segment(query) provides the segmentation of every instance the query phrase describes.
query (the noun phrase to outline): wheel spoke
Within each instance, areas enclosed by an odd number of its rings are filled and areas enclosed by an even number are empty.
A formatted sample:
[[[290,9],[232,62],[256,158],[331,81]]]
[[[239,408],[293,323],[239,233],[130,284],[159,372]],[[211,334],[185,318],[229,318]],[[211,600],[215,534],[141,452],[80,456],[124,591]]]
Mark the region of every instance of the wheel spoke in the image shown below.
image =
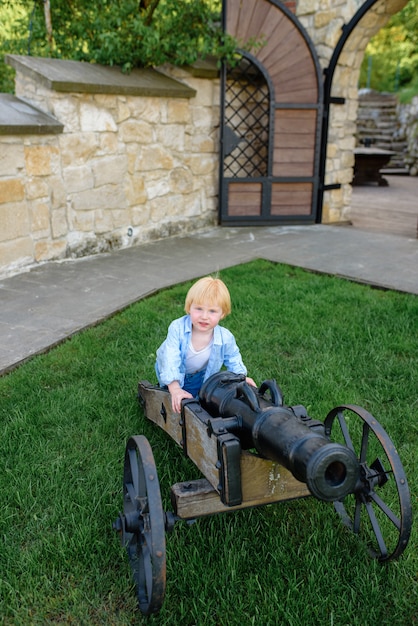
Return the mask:
[[[132,568],[134,572],[134,578],[137,585],[137,590],[138,602],[142,608],[146,608],[148,605],[152,596],[153,578],[152,564],[150,551],[146,543],[141,543],[137,548],[137,552],[135,560],[132,564]]]
[[[401,523],[400,518],[395,515],[394,513],[374,491],[371,495],[371,497],[376,504],[383,512],[399,531],[401,530]]]
[[[350,516],[344,503],[340,501],[334,502],[334,507],[336,511],[340,516],[343,524],[349,528],[354,534],[359,534],[360,530],[360,522],[362,505],[361,502],[356,502],[354,511],[353,520]]]
[[[138,462],[137,453],[135,449],[129,449],[129,460],[133,486],[136,495],[139,493],[139,483],[138,479],[139,477]],[[134,498],[132,501],[134,502]]]
[[[133,484],[131,483],[125,483],[126,490],[131,502],[131,503],[135,503],[136,497],[136,492]]]
[[[385,561],[399,557],[407,545],[410,535],[412,523],[412,512],[411,499],[404,471],[395,447],[385,431],[370,413],[355,405],[338,406],[330,412],[324,422],[326,432],[328,436],[334,435],[339,442],[343,441],[355,454],[359,461],[359,479],[353,494],[346,497],[343,502],[335,502],[334,506],[343,523],[355,533],[361,535],[369,545],[371,553],[381,561]]]
[[[381,556],[386,558],[388,551],[382,535],[380,527],[376,518],[374,510],[372,505],[370,502],[366,502],[365,505],[375,536],[377,540]]]
[[[355,450],[350,436],[343,412],[342,411],[338,413],[338,419],[344,439],[346,444],[348,448],[355,452]]]
[[[358,500],[356,499],[355,509],[354,516],[353,531],[356,535],[360,533],[361,511],[362,507],[362,503]]]
[[[148,537],[148,542],[147,539],[142,547],[143,557],[144,573],[145,583],[147,591],[147,597],[150,598],[152,597],[153,583],[153,572],[151,552],[149,546],[152,542],[150,537]],[[145,536],[150,535],[150,533],[146,533]]]
[[[165,519],[162,506],[159,484],[154,460],[151,448],[146,438],[142,436],[136,436],[130,438],[127,444],[125,455],[124,478],[124,510],[125,528],[130,529],[127,550],[137,590],[137,596],[140,610],[145,615],[157,612],[161,607],[164,598],[165,588]]]
[[[370,429],[367,423],[365,421],[363,424],[363,430],[361,442],[361,446],[360,457],[359,456],[360,463],[364,463],[366,462],[367,454],[369,439],[369,435]]]

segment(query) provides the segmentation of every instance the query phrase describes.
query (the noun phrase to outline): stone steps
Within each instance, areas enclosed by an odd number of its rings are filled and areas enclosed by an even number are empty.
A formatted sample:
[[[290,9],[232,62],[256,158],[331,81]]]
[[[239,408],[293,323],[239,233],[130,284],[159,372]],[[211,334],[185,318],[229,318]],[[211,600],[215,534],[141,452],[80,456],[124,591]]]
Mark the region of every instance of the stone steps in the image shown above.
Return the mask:
[[[399,137],[400,124],[398,117],[398,101],[395,95],[375,92],[359,91],[359,97],[357,119],[357,146],[363,145],[366,138],[370,139],[374,147],[395,152],[390,162],[389,167],[403,169],[405,166],[404,158],[407,147],[407,143],[405,139]]]

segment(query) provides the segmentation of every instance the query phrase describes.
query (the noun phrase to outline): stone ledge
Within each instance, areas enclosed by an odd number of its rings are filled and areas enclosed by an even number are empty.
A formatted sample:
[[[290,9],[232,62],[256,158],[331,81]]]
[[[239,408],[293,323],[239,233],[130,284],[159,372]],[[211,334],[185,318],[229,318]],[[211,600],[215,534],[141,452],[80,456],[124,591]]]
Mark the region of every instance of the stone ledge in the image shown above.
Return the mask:
[[[72,92],[102,94],[118,94],[154,97],[191,98],[196,95],[196,91],[188,86],[153,69],[146,68],[140,69],[134,69],[130,74],[124,74],[119,67],[110,67],[75,61],[16,55],[5,55],[5,62],[16,70],[37,80],[47,87],[58,92]]]
[[[220,76],[220,69],[217,64],[217,61],[215,57],[210,56],[205,59],[200,59],[191,65],[185,67],[190,73],[193,77],[200,78],[205,78],[214,79]]]
[[[0,95],[0,135],[40,134],[58,134],[63,132],[63,125],[51,116],[41,111],[19,98],[13,95],[4,93]]]

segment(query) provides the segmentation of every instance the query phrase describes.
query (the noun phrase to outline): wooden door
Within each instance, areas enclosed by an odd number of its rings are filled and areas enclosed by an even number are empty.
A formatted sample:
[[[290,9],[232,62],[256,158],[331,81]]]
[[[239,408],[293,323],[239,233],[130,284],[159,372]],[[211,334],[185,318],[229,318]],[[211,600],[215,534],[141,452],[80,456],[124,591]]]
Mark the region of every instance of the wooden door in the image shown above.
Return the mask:
[[[224,66],[222,77],[220,192],[220,222],[239,225],[284,223],[289,224],[316,222],[319,178],[319,167],[322,114],[322,82],[319,64],[313,47],[297,18],[282,4],[273,0],[224,0],[224,21],[226,31],[244,43],[252,38],[261,43],[260,47],[253,53],[239,51],[239,62],[233,67]]]

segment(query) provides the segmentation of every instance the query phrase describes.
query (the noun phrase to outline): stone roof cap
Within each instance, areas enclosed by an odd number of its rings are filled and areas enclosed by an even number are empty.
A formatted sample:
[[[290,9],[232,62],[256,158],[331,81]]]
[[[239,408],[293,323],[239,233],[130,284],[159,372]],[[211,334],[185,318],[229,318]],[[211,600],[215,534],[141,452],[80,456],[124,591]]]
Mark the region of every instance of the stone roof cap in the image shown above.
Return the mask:
[[[142,68],[134,69],[128,74],[123,73],[119,67],[110,67],[91,63],[67,60],[16,55],[11,54],[5,56],[5,61],[16,70],[37,80],[47,87],[58,92],[73,92],[103,94],[124,94],[129,95],[183,98],[190,98],[196,96],[196,91],[185,84],[151,68]]]
[[[0,135],[33,134],[57,134],[63,132],[63,125],[51,116],[39,110],[32,105],[17,97],[11,94],[0,93]]]

